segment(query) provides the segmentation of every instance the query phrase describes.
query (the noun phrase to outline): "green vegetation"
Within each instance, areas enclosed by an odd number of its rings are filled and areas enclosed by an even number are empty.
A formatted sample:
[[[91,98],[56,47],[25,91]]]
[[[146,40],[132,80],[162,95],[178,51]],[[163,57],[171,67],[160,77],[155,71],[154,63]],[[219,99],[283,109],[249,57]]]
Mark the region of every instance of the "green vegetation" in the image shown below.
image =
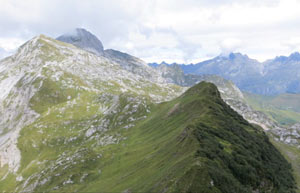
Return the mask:
[[[49,108],[35,123],[28,126],[21,131],[18,145],[22,154],[21,167],[17,173],[27,180],[26,188],[32,186],[36,192],[161,192],[231,193],[250,192],[254,191],[279,193],[294,192],[295,188],[291,167],[270,142],[262,130],[251,125],[223,102],[217,89],[213,84],[203,82],[186,91],[183,95],[171,101],[153,105],[147,97],[139,98],[129,93],[121,94],[116,98],[112,95],[101,95],[97,93],[84,93],[69,101],[61,100],[51,103],[47,103]],[[16,186],[20,188],[25,184],[25,180],[17,182],[12,174],[0,183],[0,191],[14,191]],[[110,142],[101,143],[108,136],[112,136]],[[90,135],[86,135],[91,128],[98,128]],[[108,109],[112,109],[112,113],[107,113]],[[114,107],[116,99],[119,103]],[[23,190],[31,192],[31,188]]]
[[[255,109],[263,112],[267,115],[272,119],[282,125],[289,126],[296,123],[300,120],[300,94],[282,94],[275,96],[266,96],[256,95],[247,93],[243,93],[248,103]],[[272,142],[276,147],[285,157],[291,164],[293,169],[293,174],[295,178],[297,185],[297,192],[300,192],[300,151],[298,146],[288,145],[278,141],[272,140]],[[272,135],[269,139],[273,139]]]
[[[294,174],[297,185],[297,192],[300,192],[300,151],[298,147],[293,146],[289,145],[279,142],[272,140],[272,142],[275,146],[285,157],[291,164],[293,169],[293,174]]]
[[[39,78],[35,80],[34,85],[38,90],[39,87],[39,92],[34,96],[32,97],[30,102],[31,104],[31,108],[37,112],[39,113],[43,113],[44,111],[48,110],[48,108],[60,103],[66,102],[68,99],[75,98],[79,95],[78,94],[82,93],[82,89],[76,89],[76,87],[71,88],[71,84],[72,85],[86,86],[79,78],[69,73],[65,73],[60,77],[60,81],[55,81],[49,78],[45,79],[43,79]],[[45,74],[49,74],[53,73],[48,69],[44,69],[43,73]]]
[[[293,187],[293,177],[285,171],[292,171],[289,165],[280,154],[270,143],[266,135],[259,129],[255,128],[247,123],[241,116],[231,110],[229,106],[225,105],[218,95],[220,94],[209,87],[199,93],[203,94],[208,92],[209,100],[205,100],[200,102],[202,109],[206,109],[206,113],[202,114],[190,128],[195,128],[194,132],[201,145],[197,151],[197,155],[207,160],[205,162],[207,171],[210,175],[211,179],[221,192],[251,192],[251,189],[258,189],[262,192],[289,192],[289,189]],[[198,92],[197,87],[189,90],[187,93]],[[193,100],[193,105],[196,105]],[[208,190],[205,192],[211,192]]]
[[[272,119],[283,125],[291,125],[297,122],[299,122],[300,118],[300,95],[298,94],[283,94],[275,96],[265,96],[246,93],[244,93],[247,102],[256,110],[263,112],[267,115]]]

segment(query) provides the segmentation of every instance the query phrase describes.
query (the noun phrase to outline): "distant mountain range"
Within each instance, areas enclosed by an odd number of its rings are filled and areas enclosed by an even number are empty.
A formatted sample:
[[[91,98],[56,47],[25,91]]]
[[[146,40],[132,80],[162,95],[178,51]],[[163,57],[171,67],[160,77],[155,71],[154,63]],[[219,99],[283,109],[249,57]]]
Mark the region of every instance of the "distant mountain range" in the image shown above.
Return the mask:
[[[182,69],[185,74],[192,74],[196,75],[211,74],[218,75],[229,80],[232,80],[241,90],[256,94],[269,95],[273,95],[283,93],[300,93],[300,54],[296,52],[287,57],[285,56],[279,56],[274,59],[263,62],[260,62],[240,53],[232,53],[227,56],[218,56],[212,59],[195,64],[168,64],[164,62],[160,64],[154,63],[148,64],[153,67],[158,68],[162,65],[166,65],[170,66],[177,65]]]

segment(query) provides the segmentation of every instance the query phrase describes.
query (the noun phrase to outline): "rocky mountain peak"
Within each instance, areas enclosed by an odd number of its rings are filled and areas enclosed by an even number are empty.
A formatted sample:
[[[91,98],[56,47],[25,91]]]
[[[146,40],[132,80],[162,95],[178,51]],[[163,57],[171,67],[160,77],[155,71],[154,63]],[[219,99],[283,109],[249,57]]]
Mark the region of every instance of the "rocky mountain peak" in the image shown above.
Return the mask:
[[[270,62],[277,62],[282,63],[290,61],[300,61],[300,54],[299,52],[295,52],[293,53],[289,56],[278,56],[273,60],[268,61],[268,62],[272,61]]]
[[[237,52],[232,52],[228,54],[222,54],[216,58],[225,58],[231,60],[242,59],[247,60],[250,58],[245,54],[244,54]]]
[[[169,65],[167,62],[163,61],[159,64],[162,65]]]
[[[72,44],[78,47],[88,51],[92,52],[96,54],[102,54],[104,49],[103,46],[102,42],[93,34],[85,29],[81,28],[76,28],[73,32],[67,33],[60,36],[56,38],[57,40]]]
[[[242,58],[248,58],[248,56],[247,55],[243,55],[240,53],[230,53],[229,55],[229,59]]]

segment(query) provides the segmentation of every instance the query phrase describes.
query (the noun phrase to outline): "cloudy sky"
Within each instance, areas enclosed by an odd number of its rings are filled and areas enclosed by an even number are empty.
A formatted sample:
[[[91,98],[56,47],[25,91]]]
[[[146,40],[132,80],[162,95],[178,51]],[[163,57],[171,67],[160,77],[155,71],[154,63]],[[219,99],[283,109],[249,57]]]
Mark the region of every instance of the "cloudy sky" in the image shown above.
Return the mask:
[[[230,52],[240,52],[261,61],[280,55],[288,55],[292,52],[300,51],[300,0],[83,0],[0,0],[0,58],[13,53],[16,48],[26,41],[39,34],[44,34],[52,37],[56,37],[77,27],[83,27],[95,34],[103,43],[105,48],[111,48],[126,52],[139,57],[148,62],[159,62],[163,61],[185,63],[198,62],[222,54],[226,54]]]

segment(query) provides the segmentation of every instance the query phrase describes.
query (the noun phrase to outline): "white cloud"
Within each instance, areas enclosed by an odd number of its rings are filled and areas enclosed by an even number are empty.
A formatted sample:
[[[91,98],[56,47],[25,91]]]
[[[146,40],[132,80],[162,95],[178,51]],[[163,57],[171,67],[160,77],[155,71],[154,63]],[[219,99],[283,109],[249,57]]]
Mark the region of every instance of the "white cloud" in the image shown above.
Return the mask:
[[[5,57],[13,54],[17,48],[23,44],[25,42],[21,39],[17,38],[0,38],[0,58],[4,58]]]
[[[226,39],[222,41],[221,40],[220,46],[220,50],[221,48],[222,53],[226,54],[232,52],[236,52],[242,45],[242,41],[240,39],[234,38],[228,38]]]
[[[0,48],[1,46],[4,50],[8,51],[12,51],[14,50],[22,44],[25,42],[21,39],[17,38],[0,38]]]
[[[4,58],[4,57],[8,56],[8,54],[4,49],[0,47],[0,58]]]
[[[117,49],[140,57],[149,62],[156,61],[195,62],[215,56],[223,52],[238,51],[247,54],[252,57],[262,60],[282,54],[286,55],[293,51],[300,51],[299,35],[300,31],[300,0],[294,0],[213,0],[209,1],[205,0],[90,0],[83,1],[77,0],[30,0],[26,1],[16,0],[0,0],[0,47],[7,49],[14,49],[21,42],[27,40],[38,34],[43,33],[55,37],[75,27],[84,27],[97,35],[103,43],[105,48]],[[18,43],[6,43],[12,39],[18,39]],[[2,40],[8,40],[5,44]]]

